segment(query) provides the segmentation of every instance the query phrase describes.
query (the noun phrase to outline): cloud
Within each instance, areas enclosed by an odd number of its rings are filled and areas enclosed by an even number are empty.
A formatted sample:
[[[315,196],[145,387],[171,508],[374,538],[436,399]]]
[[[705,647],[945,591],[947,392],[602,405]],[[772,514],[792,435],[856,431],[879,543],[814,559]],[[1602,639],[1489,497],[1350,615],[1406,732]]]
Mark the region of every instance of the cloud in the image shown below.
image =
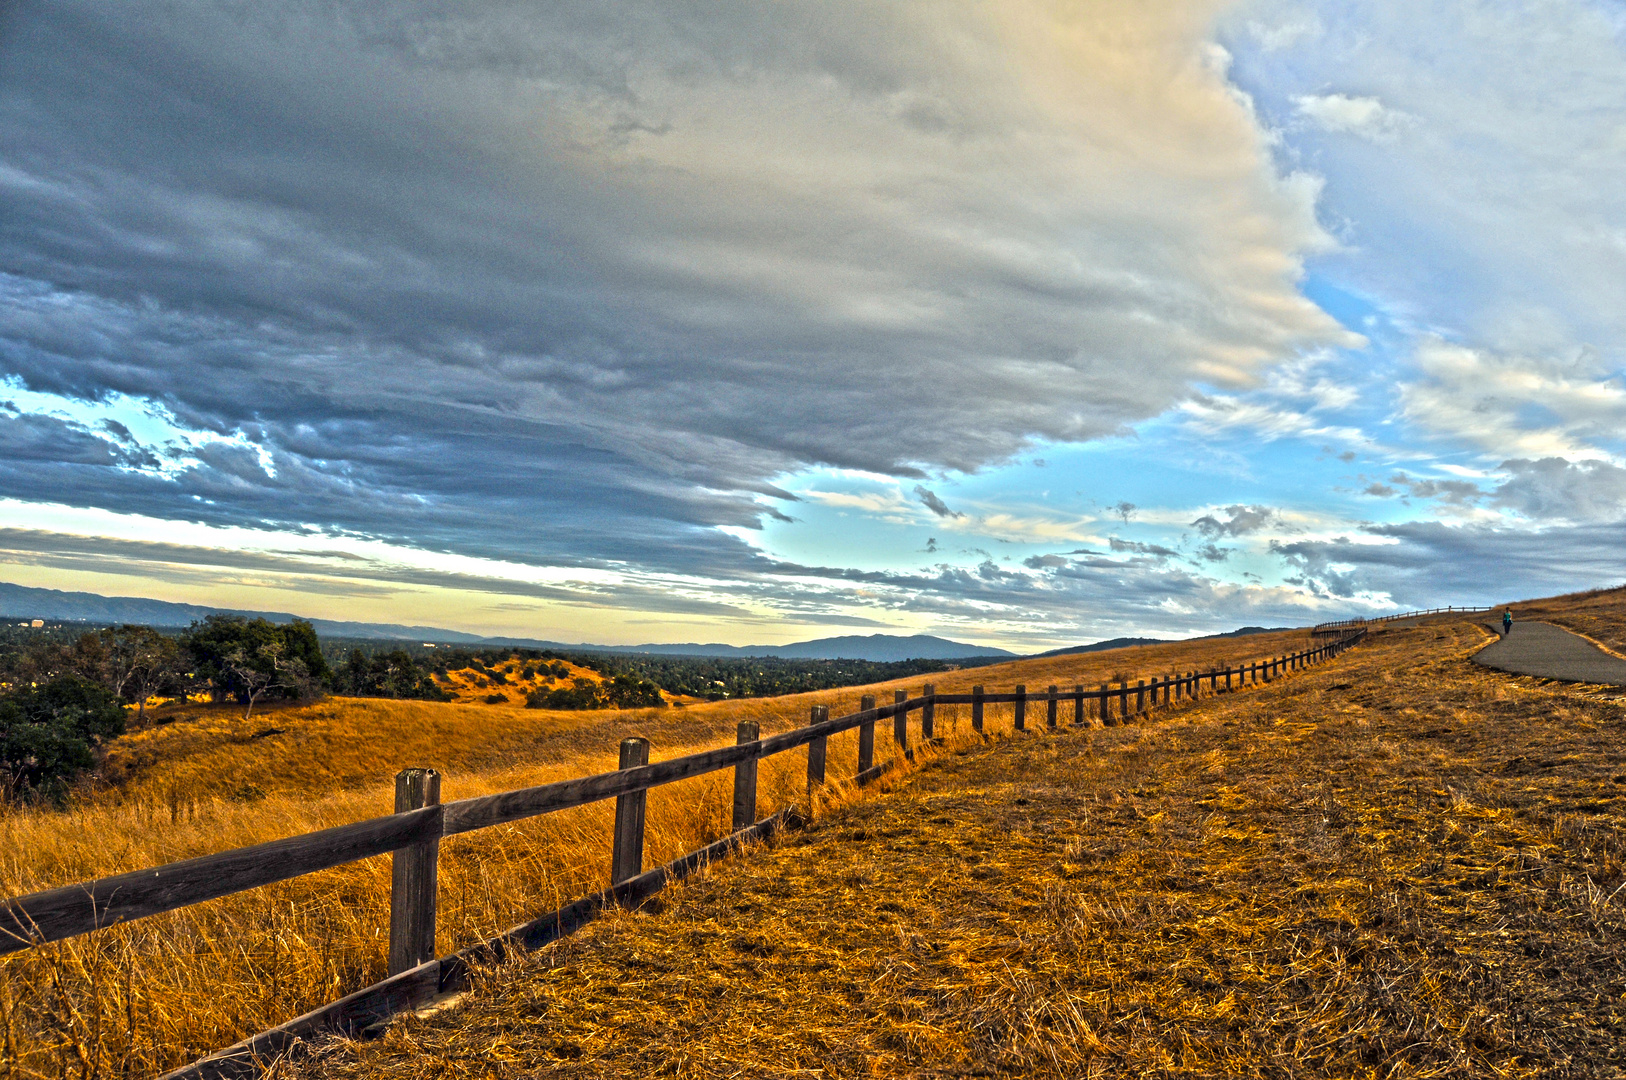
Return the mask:
[[[1605,353],[1606,368],[1619,368],[1626,335],[1626,307],[1617,299],[1626,259],[1626,190],[1616,181],[1626,164],[1626,79],[1617,6],[1582,0],[1548,0],[1536,6],[1371,0],[1332,4],[1252,0],[1226,19],[1222,37],[1237,55],[1232,73],[1281,129],[1288,158],[1312,161],[1327,183],[1321,198],[1322,219],[1335,224],[1344,248],[1323,257],[1316,271],[1396,312],[1411,332],[1445,327],[1462,344],[1513,354],[1538,355],[1590,344]],[[1263,46],[1248,24],[1285,25],[1313,14],[1321,31],[1274,53]],[[1383,142],[1325,134],[1325,125],[1380,137],[1396,114],[1417,118],[1402,137]]]
[[[943,500],[934,493],[922,485],[917,484],[914,488],[914,492],[923,504],[937,516],[945,518],[964,518],[964,514],[950,509]]]
[[[1578,522],[1618,521],[1626,510],[1626,469],[1608,462],[1594,461],[1572,462],[1556,457],[1537,460],[1515,459],[1502,462],[1501,469],[1513,475],[1494,490],[1492,501],[1497,505],[1512,509],[1539,523],[1563,520]]]
[[[1222,512],[1229,516],[1223,522],[1211,514],[1202,516],[1190,523],[1202,535],[1211,539],[1227,536],[1238,537],[1255,532],[1280,522],[1280,515],[1274,508],[1263,506],[1237,505],[1227,506]]]
[[[1384,143],[1392,141],[1403,131],[1417,122],[1417,118],[1385,107],[1378,99],[1371,97],[1354,97],[1343,94],[1301,95],[1293,99],[1297,113],[1325,131],[1352,134],[1376,142]]]
[[[1178,557],[1179,553],[1169,547],[1145,542],[1128,541],[1112,536],[1108,541],[1109,549],[1115,553],[1133,553],[1153,556],[1161,559]],[[1088,552],[1079,552],[1080,555]]]
[[[1206,41],[1216,5],[893,4],[665,5],[627,2],[453,6],[292,0],[274,7],[68,2],[9,11],[0,47],[0,369],[32,391],[88,402],[122,394],[162,409],[184,429],[234,441],[160,472],[117,459],[109,442],[34,440],[0,472],[0,494],[249,527],[316,529],[527,562],[611,560],[687,572],[740,573],[752,556],[714,529],[755,527],[784,494],[772,480],[818,464],[915,479],[1002,462],[1034,441],[1092,439],[1163,411],[1194,383],[1239,387],[1285,356],[1350,337],[1296,289],[1304,253],[1324,247],[1312,181],[1278,172],[1254,117],[1228,84]]]
[[[1297,572],[1296,582],[1316,596],[1346,600],[1353,610],[1418,608],[1448,603],[1475,604],[1551,595],[1617,583],[1623,578],[1618,551],[1618,526],[1593,524],[1539,529],[1518,529],[1475,524],[1455,526],[1434,521],[1365,526],[1355,537],[1271,543],[1272,551]]]
[[[1323,30],[1320,20],[1313,14],[1302,14],[1272,25],[1256,20],[1250,20],[1247,25],[1248,32],[1265,52],[1274,52],[1291,47],[1303,40],[1319,35]]]
[[[1626,423],[1626,386],[1593,349],[1571,349],[1555,354],[1521,354],[1464,346],[1430,334],[1419,341],[1412,358],[1416,375],[1399,386],[1403,417],[1425,431],[1492,453],[1516,452],[1530,458],[1597,456],[1596,446],[1615,442]]]
[[[1486,494],[1477,483],[1465,480],[1442,480],[1413,478],[1402,472],[1398,472],[1388,478],[1387,484],[1374,482],[1364,489],[1362,493],[1382,497],[1392,497],[1402,494],[1417,498],[1438,498],[1448,504],[1465,507],[1482,499]]]

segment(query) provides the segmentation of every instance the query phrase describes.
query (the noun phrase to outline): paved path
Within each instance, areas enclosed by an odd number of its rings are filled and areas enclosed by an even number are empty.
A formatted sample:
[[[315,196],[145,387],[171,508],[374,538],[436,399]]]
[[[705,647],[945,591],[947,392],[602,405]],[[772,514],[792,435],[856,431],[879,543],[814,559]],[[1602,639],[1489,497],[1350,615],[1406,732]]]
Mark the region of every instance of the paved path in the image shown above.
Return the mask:
[[[1584,638],[1551,624],[1535,622],[1515,622],[1510,635],[1479,651],[1473,658],[1476,662],[1496,670],[1584,683],[1626,685],[1626,661],[1608,654]]]

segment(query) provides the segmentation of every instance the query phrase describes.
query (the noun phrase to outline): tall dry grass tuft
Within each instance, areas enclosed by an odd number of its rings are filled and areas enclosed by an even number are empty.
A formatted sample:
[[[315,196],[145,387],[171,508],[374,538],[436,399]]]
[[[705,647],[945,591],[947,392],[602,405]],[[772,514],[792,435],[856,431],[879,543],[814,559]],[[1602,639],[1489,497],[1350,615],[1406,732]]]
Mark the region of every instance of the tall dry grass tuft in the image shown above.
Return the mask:
[[[805,724],[813,704],[851,713],[865,692],[887,701],[895,687],[920,691],[920,680],[785,697],[613,713],[559,713],[498,706],[348,699],[262,712],[245,721],[236,710],[193,705],[167,711],[154,727],[116,742],[97,782],[63,810],[14,806],[0,809],[0,895],[9,896],[324,828],[390,812],[395,771],[412,765],[439,769],[447,801],[615,769],[618,740],[634,734],[650,739],[656,761],[731,741],[739,720],[757,720],[765,735]],[[375,981],[386,973],[390,863],[380,857],[0,959],[0,1077],[150,1075],[177,1066]],[[605,803],[449,839],[441,848],[438,947],[442,954],[476,942],[607,885],[613,805]],[[1280,654],[1305,645],[1303,632],[1025,661],[940,674],[932,679],[939,692],[1097,683],[1130,672],[1135,678]],[[648,796],[646,860],[651,866],[675,858],[727,833],[733,778],[725,772],[656,789]],[[760,763],[759,796],[762,813],[806,802],[804,755],[792,752]],[[828,774],[837,784],[851,777],[856,759],[856,733],[831,739]],[[969,736],[969,708],[940,706],[937,733],[956,745]],[[985,724],[995,737],[1011,729],[1011,707],[988,706]],[[877,758],[889,752],[889,728],[877,728]]]

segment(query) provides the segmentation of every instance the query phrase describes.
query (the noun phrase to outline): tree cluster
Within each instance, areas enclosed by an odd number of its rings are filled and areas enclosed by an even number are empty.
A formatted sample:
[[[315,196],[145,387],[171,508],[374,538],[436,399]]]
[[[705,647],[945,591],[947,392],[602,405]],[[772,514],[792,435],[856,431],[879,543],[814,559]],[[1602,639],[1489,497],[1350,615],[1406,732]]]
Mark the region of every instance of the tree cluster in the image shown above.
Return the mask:
[[[611,677],[622,673],[652,682],[671,694],[696,697],[708,700],[776,696],[867,684],[945,671],[994,661],[964,660],[960,661],[914,660],[891,662],[776,658],[723,658],[637,654],[589,654],[569,659]]]
[[[526,708],[553,709],[623,709],[664,707],[666,703],[657,684],[623,673],[601,683],[577,676],[570,687],[551,689],[538,689],[527,696]]]
[[[206,682],[213,701],[233,700],[244,707],[246,719],[261,700],[308,700],[318,696],[334,676],[323,655],[318,637],[310,623],[299,619],[282,625],[260,618],[250,619],[234,615],[211,615],[190,627],[184,639],[194,676]]]
[[[432,666],[420,662],[402,649],[369,654],[358,648],[352,648],[348,656],[335,671],[332,684],[335,693],[351,696],[449,701],[453,698],[434,681]]]
[[[204,690],[216,701],[236,701],[248,714],[265,699],[305,700],[319,695],[332,676],[310,623],[273,624],[265,620],[214,614],[175,637],[145,626],[128,625],[95,629],[56,627],[47,632],[9,627],[0,636],[0,793],[8,797],[61,797],[71,777],[93,766],[100,746],[125,731],[132,707],[136,726],[145,726],[147,702],[154,698],[183,699]]]

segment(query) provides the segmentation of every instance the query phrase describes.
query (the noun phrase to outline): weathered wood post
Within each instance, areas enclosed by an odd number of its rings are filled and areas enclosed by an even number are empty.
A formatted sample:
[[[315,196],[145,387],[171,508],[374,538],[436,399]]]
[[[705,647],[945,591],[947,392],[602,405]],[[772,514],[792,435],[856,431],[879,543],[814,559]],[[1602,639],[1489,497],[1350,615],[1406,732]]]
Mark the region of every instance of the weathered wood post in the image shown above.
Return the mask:
[[[1017,699],[1013,705],[1013,725],[1015,731],[1025,731],[1026,691],[1025,684],[1019,684],[1014,689]]]
[[[1047,696],[1047,709],[1046,724],[1047,730],[1054,732],[1057,728],[1058,720],[1058,713],[1059,689],[1057,685],[1053,684],[1048,687]]]
[[[1130,716],[1129,705],[1128,707],[1129,685],[1127,678],[1120,681],[1119,696],[1119,715],[1122,720],[1126,722]]]
[[[902,707],[907,700],[907,691],[898,689],[895,693],[895,703],[898,707],[894,715],[894,737],[899,751],[905,759],[913,761],[913,754],[908,743],[907,720],[907,710]]]
[[[428,839],[393,853],[389,961],[389,974],[394,975],[435,958],[439,831],[438,825]],[[430,769],[410,768],[397,773],[395,789],[395,813],[402,813],[440,804],[440,773]]]
[[[1136,691],[1136,711],[1137,715],[1144,715],[1146,711],[1146,693],[1147,685],[1146,680],[1143,679],[1138,681]]]
[[[872,718],[861,723],[858,729],[858,753],[857,772],[861,775],[873,767],[875,720]],[[865,695],[861,697],[860,712],[872,712],[875,708],[875,698],[871,695]]]
[[[818,736],[809,741],[808,747],[807,774],[810,810],[812,805],[812,796],[815,789],[824,785],[825,781],[828,736]],[[829,716],[828,706],[811,706],[810,724],[816,724],[828,720]]]
[[[1084,698],[1084,689],[1083,684],[1075,684],[1072,695],[1074,708],[1073,725],[1077,727],[1085,726],[1087,722],[1085,715]]]
[[[1232,689],[1232,680],[1233,670],[1228,667],[1225,671],[1225,690],[1229,693]]]
[[[647,791],[642,790],[619,795],[616,800],[611,875],[612,887],[643,872],[643,860]],[[644,738],[628,737],[620,743],[619,769],[624,770],[649,764],[649,742]]]
[[[758,759],[755,755],[735,765],[735,777],[732,828],[737,832],[754,824],[756,819]],[[758,722],[746,720],[739,723],[737,729],[737,745],[743,745],[760,742],[760,729]]]
[[[983,733],[984,723],[984,686],[975,684],[972,689],[971,722],[973,729],[980,737]]]
[[[1099,703],[1099,716],[1103,727],[1113,726],[1110,714],[1110,701],[1107,683],[1101,683],[1098,691]]]
[[[924,703],[922,707],[922,715],[921,722],[923,743],[930,743],[934,741],[935,731],[935,713],[934,686],[930,682],[924,685],[923,693]]]

